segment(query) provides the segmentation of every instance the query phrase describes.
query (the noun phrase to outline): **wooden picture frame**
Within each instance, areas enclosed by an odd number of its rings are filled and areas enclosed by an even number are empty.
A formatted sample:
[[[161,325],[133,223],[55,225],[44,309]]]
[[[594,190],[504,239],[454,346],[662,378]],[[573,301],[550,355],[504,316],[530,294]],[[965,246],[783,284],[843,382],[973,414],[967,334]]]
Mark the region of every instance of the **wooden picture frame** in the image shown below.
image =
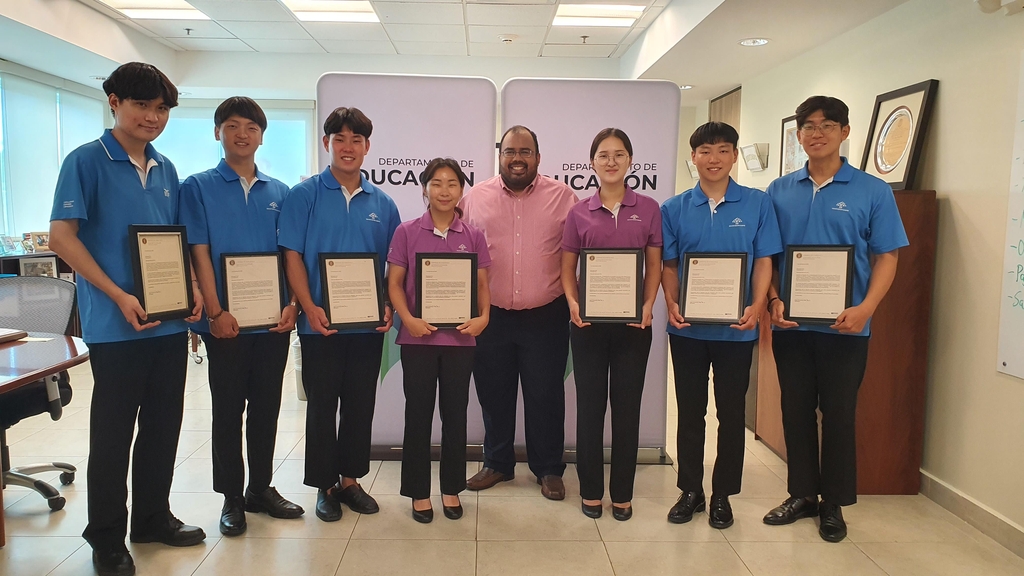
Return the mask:
[[[798,140],[797,135],[799,128],[796,122],[796,116],[792,115],[782,119],[781,126],[780,162],[779,175],[780,177],[803,168],[807,160],[807,156]]]

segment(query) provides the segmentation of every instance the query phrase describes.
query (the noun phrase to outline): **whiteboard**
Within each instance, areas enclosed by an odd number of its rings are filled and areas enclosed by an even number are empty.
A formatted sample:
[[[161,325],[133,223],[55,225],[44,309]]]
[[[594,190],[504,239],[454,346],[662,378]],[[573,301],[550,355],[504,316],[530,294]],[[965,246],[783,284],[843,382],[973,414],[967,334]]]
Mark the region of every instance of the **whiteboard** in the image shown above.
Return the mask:
[[[1022,52],[1020,81],[1018,93],[1018,108],[1015,126],[1015,134],[1008,205],[1007,226],[1003,273],[997,365],[998,371],[1024,379],[1024,52]]]

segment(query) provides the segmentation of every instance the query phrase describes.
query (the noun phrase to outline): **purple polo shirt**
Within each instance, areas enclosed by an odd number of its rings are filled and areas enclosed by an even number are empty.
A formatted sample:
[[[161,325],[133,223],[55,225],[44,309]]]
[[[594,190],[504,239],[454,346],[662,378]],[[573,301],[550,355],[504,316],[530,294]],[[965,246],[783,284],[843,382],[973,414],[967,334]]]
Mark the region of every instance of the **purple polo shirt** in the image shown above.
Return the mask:
[[[600,190],[587,200],[577,203],[568,213],[565,223],[561,250],[578,254],[582,248],[607,248],[630,249],[662,246],[662,223],[660,207],[656,201],[627,187],[617,215],[602,205]]]
[[[477,253],[478,270],[489,267],[491,262],[485,237],[481,231],[464,222],[457,216],[453,219],[445,237],[435,234],[433,222],[428,209],[420,218],[403,222],[396,230],[388,252],[388,262],[393,266],[398,266],[407,269],[404,288],[409,311],[416,311],[416,253]],[[411,336],[405,326],[401,326],[396,340],[397,344],[453,346],[475,346],[475,338],[461,333],[454,329],[439,329],[433,333],[419,338]]]

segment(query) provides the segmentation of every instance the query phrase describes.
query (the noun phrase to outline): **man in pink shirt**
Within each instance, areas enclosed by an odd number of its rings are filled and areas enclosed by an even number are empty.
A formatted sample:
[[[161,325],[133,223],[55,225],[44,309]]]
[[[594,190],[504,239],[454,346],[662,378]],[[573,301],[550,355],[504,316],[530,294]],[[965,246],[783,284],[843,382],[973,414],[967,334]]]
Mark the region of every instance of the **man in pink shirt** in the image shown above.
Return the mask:
[[[465,220],[484,232],[492,261],[490,271],[491,305],[490,325],[477,339],[474,375],[485,426],[484,467],[466,482],[469,490],[482,490],[514,478],[516,459],[514,449],[518,384],[522,382],[528,463],[545,497],[559,501],[565,497],[562,456],[564,449],[564,376],[569,344],[569,312],[560,280],[561,246],[565,217],[578,199],[568,187],[554,179],[538,175],[540,157],[536,134],[524,126],[514,126],[504,133],[500,146],[499,175],[478,184],[461,202]]]

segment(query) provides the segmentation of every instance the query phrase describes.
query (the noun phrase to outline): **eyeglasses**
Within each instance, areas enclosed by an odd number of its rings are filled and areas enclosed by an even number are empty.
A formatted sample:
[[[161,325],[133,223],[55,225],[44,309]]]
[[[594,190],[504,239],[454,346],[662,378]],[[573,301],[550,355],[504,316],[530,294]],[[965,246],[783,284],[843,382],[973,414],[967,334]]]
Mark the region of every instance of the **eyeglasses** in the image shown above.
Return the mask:
[[[613,163],[617,164],[625,162],[630,157],[626,152],[618,152],[613,155],[603,152],[595,155],[595,162],[602,164],[606,164]]]
[[[817,126],[808,123],[801,126],[800,129],[801,133],[805,136],[812,136],[816,131],[820,131],[822,135],[828,135],[834,132],[839,126],[839,124],[834,122],[826,122]]]
[[[531,149],[526,149],[516,150],[509,148],[501,151],[501,157],[508,159],[513,159],[517,155],[526,160],[530,159],[535,155],[535,151]]]

